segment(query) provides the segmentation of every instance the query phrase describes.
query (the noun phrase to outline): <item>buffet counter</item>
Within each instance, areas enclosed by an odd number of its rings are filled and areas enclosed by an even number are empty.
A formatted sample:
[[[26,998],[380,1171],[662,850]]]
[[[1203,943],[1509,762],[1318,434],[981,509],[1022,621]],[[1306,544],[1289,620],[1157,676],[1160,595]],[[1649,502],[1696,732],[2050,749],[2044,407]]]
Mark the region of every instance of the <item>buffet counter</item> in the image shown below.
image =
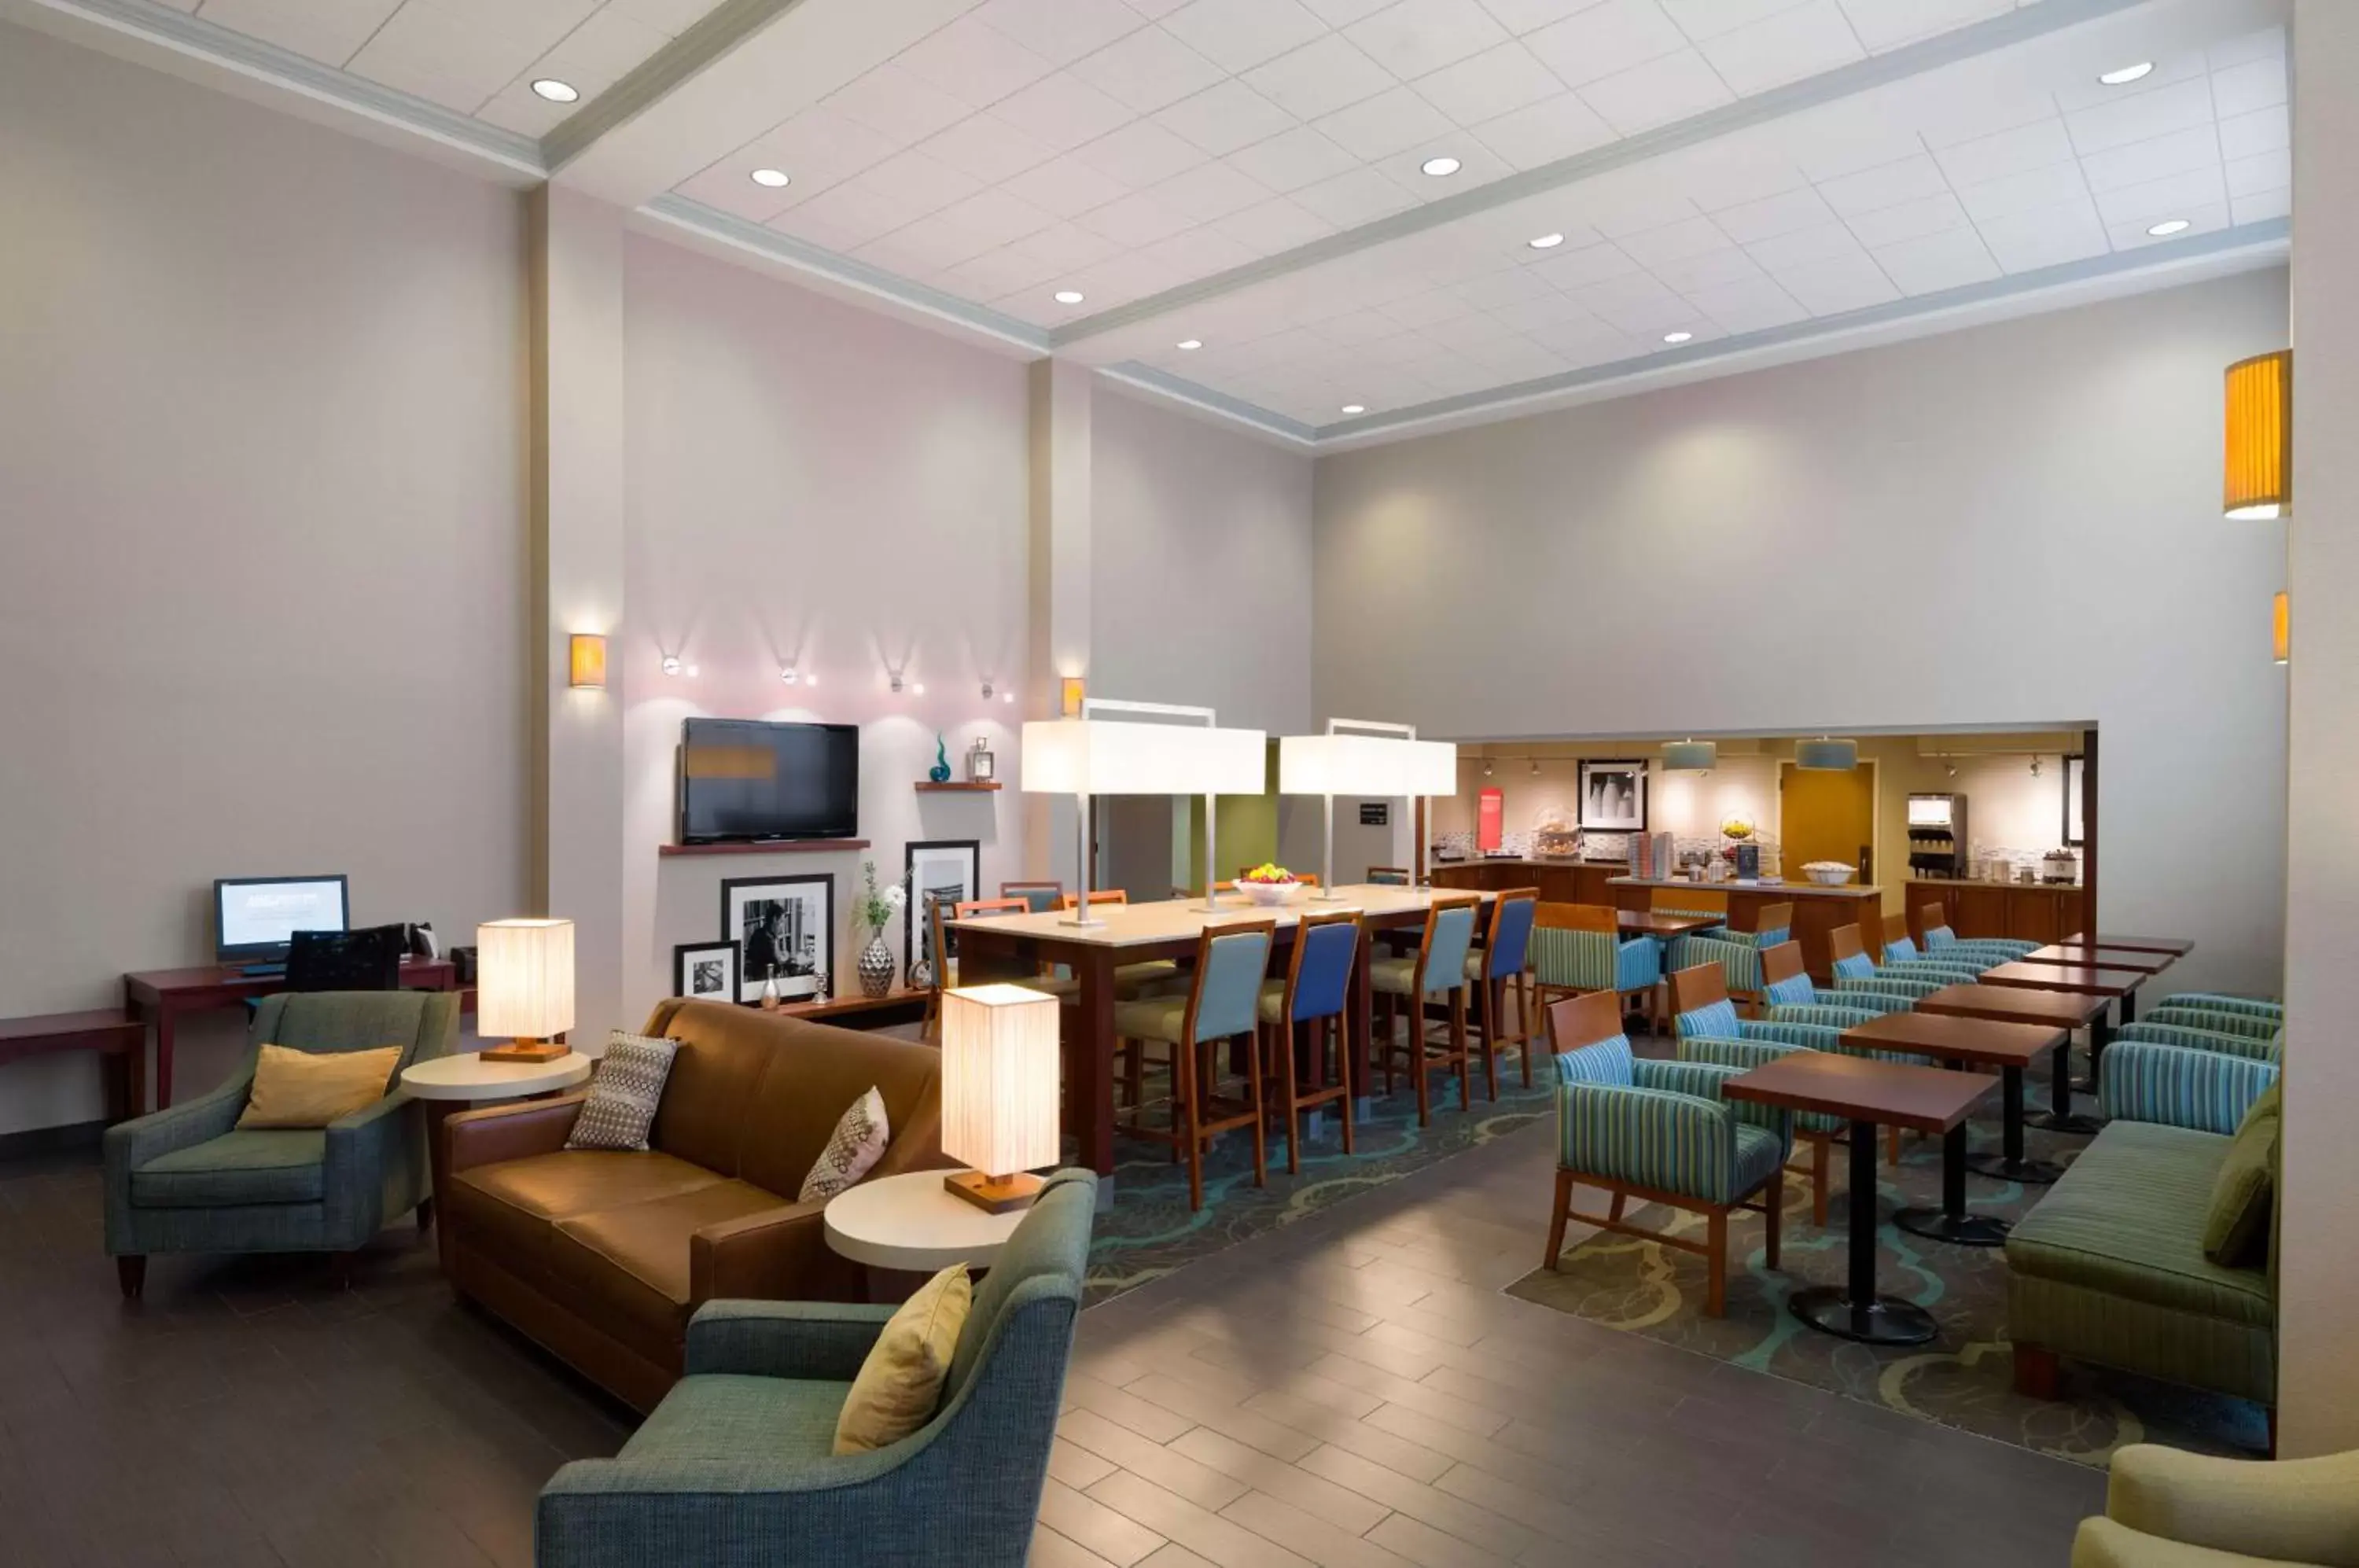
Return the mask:
[[[2067,935],[2087,930],[2086,889],[2079,886],[2005,883],[1914,877],[1905,884],[1905,907],[1911,935],[1921,942],[1924,924],[1920,911],[1925,905],[1940,903],[1945,910],[1948,924],[1961,938],[1995,937],[2053,942]]]

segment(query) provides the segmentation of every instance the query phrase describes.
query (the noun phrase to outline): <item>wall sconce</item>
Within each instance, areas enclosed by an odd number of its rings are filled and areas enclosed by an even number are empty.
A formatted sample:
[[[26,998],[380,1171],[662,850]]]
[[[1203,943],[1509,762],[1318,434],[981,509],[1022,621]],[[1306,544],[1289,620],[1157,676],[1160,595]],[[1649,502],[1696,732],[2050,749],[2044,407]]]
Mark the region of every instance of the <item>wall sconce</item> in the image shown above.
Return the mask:
[[[810,687],[815,687],[819,682],[816,675],[800,673],[793,665],[788,665],[781,668],[781,678],[784,683],[790,685],[800,684]]]
[[[699,667],[693,663],[684,663],[679,656],[668,654],[662,657],[661,667],[666,676],[695,678],[699,673]]]
[[[1069,719],[1081,716],[1086,694],[1086,686],[1083,678],[1068,676],[1060,679],[1060,715]]]
[[[2274,518],[2291,515],[2291,350],[2287,350],[2239,361],[2225,371],[2225,448],[2223,461],[2223,516],[2232,519]]]
[[[889,690],[896,694],[901,694],[906,691],[911,694],[923,695],[926,689],[922,681],[906,681],[902,673],[897,670],[888,670]]]
[[[569,684],[572,689],[604,691],[607,685],[606,660],[606,638],[601,634],[574,633],[569,637]]]
[[[983,699],[987,702],[994,696],[994,684],[987,679],[981,683],[981,694]]]
[[[2273,640],[2274,662],[2282,667],[2289,663],[2289,594],[2284,591],[2274,594],[2273,610]]]

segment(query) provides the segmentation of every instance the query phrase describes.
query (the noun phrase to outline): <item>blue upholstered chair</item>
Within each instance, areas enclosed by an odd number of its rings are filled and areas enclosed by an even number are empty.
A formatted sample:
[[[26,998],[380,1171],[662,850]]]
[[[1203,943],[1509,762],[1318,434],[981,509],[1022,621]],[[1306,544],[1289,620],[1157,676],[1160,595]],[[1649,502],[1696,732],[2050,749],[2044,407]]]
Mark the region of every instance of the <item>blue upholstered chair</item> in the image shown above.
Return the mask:
[[[964,1568],[1022,1568],[1030,1548],[1081,1301],[1095,1198],[1095,1177],[1072,1170],[1055,1174],[978,1283],[934,1418],[902,1442],[863,1454],[834,1455],[833,1432],[849,1388],[893,1306],[719,1300],[701,1308],[686,1330],[685,1375],[614,1458],[574,1461],[560,1468],[539,1495],[535,1532],[535,1568],[832,1568],[839,1564],[961,1564]]]
[[[1530,1085],[1530,1006],[1527,973],[1538,896],[1537,887],[1503,890],[1495,896],[1484,945],[1465,958],[1465,977],[1476,989],[1476,1027],[1481,1040],[1486,1091],[1492,1100],[1498,1098],[1496,1051],[1501,1043],[1516,1044],[1520,1051],[1524,1085]],[[1516,990],[1517,1033],[1508,1034],[1505,1029],[1506,992],[1511,984]]]
[[[1948,983],[1972,983],[1984,971],[2008,960],[1995,956],[1981,956],[1952,949],[1950,953],[1937,960],[1924,955],[1908,931],[1905,915],[1887,916],[1878,959],[1878,973],[1904,977],[1939,979],[1948,977]]]
[[[1749,1208],[1766,1216],[1764,1262],[1770,1269],[1779,1267],[1784,1164],[1791,1143],[1790,1118],[1781,1109],[1722,1099],[1721,1085],[1745,1070],[1694,1062],[1666,1062],[1635,1057],[1622,1030],[1619,998],[1603,990],[1551,1002],[1546,1012],[1559,1082],[1560,1157],[1545,1265],[1558,1269],[1569,1219],[1705,1256],[1710,1271],[1705,1312],[1715,1317],[1724,1314],[1728,1215]],[[1703,1245],[1677,1234],[1645,1230],[1624,1221],[1625,1205],[1633,1197],[1702,1214],[1708,1223]],[[1610,1194],[1610,1209],[1603,1217],[1571,1208],[1576,1184],[1599,1188]]]
[[[2125,1034],[2108,1046],[2098,1095],[2103,1115],[2111,1119],[2157,1123],[2192,1130],[2233,1136],[2254,1102],[2280,1078],[2279,1062]]]
[[[2174,1020],[2147,1018],[2122,1027],[2112,1037],[2116,1040],[2142,1040],[2275,1063],[2281,1063],[2283,1053],[2282,1029],[2263,1035],[2247,1031],[2193,1027]]]
[[[1653,936],[1622,937],[1616,910],[1610,907],[1547,902],[1537,905],[1531,949],[1537,1006],[1544,1009],[1555,997],[1601,991],[1614,992],[1625,1009],[1634,1002],[1639,1005],[1652,1027],[1660,1015],[1661,947]]]
[[[2026,939],[1984,938],[1962,938],[1949,926],[1945,909],[1937,903],[1921,906],[1918,911],[1922,937],[1921,946],[1927,957],[1938,961],[1950,955],[1971,956],[1978,960],[1987,956],[1996,962],[2012,962],[2048,944]]]
[[[1420,1127],[1430,1123],[1430,1074],[1437,1069],[1457,1068],[1462,1110],[1471,1108],[1471,1081],[1466,1018],[1467,961],[1479,909],[1479,897],[1470,894],[1434,896],[1417,952],[1408,955],[1376,957],[1370,963],[1370,982],[1375,996],[1377,1054],[1387,1095],[1393,1091],[1396,1068],[1404,1064],[1413,1077]],[[1447,1043],[1438,1048],[1430,1043],[1424,1007],[1438,1000],[1447,1005],[1449,1015]],[[1397,1039],[1394,1025],[1398,1018],[1408,1021],[1406,1043]]]
[[[1357,911],[1349,909],[1303,914],[1298,925],[1284,979],[1264,980],[1257,1007],[1265,1036],[1265,1063],[1274,1082],[1276,1108],[1283,1118],[1288,1174],[1299,1173],[1300,1116],[1330,1103],[1338,1105],[1343,1152],[1354,1152],[1353,1096],[1345,1017],[1361,935]]]
[[[1804,966],[1800,944],[1790,941],[1762,951],[1760,960],[1764,984],[1760,1017],[1770,1022],[1817,1024],[1848,1029],[1886,1014],[1913,1010],[1914,998],[1864,991],[1821,994]]]
[[[1368,885],[1378,886],[1409,886],[1411,882],[1411,873],[1408,867],[1370,866],[1367,869],[1365,880]]]
[[[1793,905],[1789,903],[1763,906],[1756,914],[1756,930],[1744,932],[1724,927],[1680,936],[1672,942],[1668,965],[1675,972],[1709,963],[1721,964],[1730,996],[1752,1000],[1759,998],[1765,985],[1759,956],[1764,950],[1788,942],[1791,933]]]
[[[403,1067],[450,1052],[456,1038],[459,1001],[456,992],[282,993],[264,998],[249,1028],[246,1053],[224,1083],[205,1095],[107,1127],[103,1137],[106,1244],[126,1298],[141,1294],[149,1254],[330,1252],[339,1268],[389,1223],[417,1209],[422,1227],[432,1220],[423,1107],[397,1085]],[[398,1045],[402,1051],[385,1097],[320,1129],[236,1129],[246,1106],[259,1049],[265,1042],[308,1052],[343,1052]]]
[[[2284,1003],[2274,999],[2219,993],[2177,993],[2163,997],[2159,1006],[2169,1007],[2186,1007],[2208,1012],[2232,1014],[2279,1024],[2284,1021]]]
[[[1275,920],[1266,919],[1209,923],[1201,931],[1190,985],[1186,991],[1116,1002],[1114,1023],[1118,1043],[1158,1041],[1172,1047],[1170,1114],[1168,1126],[1154,1127],[1134,1094],[1131,1116],[1121,1130],[1173,1147],[1188,1167],[1191,1211],[1202,1205],[1202,1160],[1211,1138],[1230,1128],[1247,1127],[1252,1136],[1256,1186],[1266,1185],[1266,1156],[1259,1000],[1274,941]],[[1223,1054],[1213,1047],[1242,1040],[1245,1059],[1242,1098],[1216,1095]]]
[[[1832,986],[1822,998],[1837,1006],[1849,1005],[1847,997],[1861,996],[1917,1002],[1954,982],[1949,975],[1912,977],[1879,969],[1862,949],[1858,926],[1847,925],[1830,931]]]
[[[2149,1021],[2263,1040],[2278,1038],[2285,1028],[2282,1018],[2180,1005],[2167,1005],[2154,1008],[2144,1017]]]

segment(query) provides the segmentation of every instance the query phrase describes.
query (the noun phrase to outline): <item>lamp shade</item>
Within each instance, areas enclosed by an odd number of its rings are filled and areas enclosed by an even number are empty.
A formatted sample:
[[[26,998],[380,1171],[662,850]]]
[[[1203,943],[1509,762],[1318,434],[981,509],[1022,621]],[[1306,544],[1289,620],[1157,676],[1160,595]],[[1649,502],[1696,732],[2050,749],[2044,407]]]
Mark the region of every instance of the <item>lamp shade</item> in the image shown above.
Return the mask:
[[[1059,1002],[1053,995],[1008,983],[946,990],[941,999],[941,1149],[947,1156],[989,1176],[1003,1177],[1055,1162],[1060,1158]]]
[[[1285,794],[1397,797],[1454,795],[1457,755],[1455,744],[1352,734],[1329,734],[1280,737],[1278,791]]]
[[[1796,766],[1803,770],[1846,771],[1856,769],[1858,745],[1854,740],[1821,738],[1798,741],[1796,747]]]
[[[607,683],[607,653],[605,637],[601,634],[578,633],[569,636],[569,685],[573,689],[605,690]]]
[[[1084,718],[1028,722],[1024,724],[1020,787],[1027,792],[1103,795],[1261,795],[1266,788],[1266,736],[1265,731]]]
[[[2287,592],[2279,592],[2274,595],[2273,615],[2273,648],[2275,663],[2284,665],[2289,662],[2289,597]]]
[[[511,919],[482,924],[477,928],[478,964],[477,1032],[484,1038],[548,1040],[574,1028],[574,930],[571,920],[558,919]]]
[[[2292,374],[2290,349],[2240,361],[2225,371],[2223,515],[2234,519],[2273,518],[2289,515],[2291,504]]]
[[[1716,742],[1685,740],[1665,744],[1662,749],[1663,767],[1669,771],[1711,771],[1716,765]]]

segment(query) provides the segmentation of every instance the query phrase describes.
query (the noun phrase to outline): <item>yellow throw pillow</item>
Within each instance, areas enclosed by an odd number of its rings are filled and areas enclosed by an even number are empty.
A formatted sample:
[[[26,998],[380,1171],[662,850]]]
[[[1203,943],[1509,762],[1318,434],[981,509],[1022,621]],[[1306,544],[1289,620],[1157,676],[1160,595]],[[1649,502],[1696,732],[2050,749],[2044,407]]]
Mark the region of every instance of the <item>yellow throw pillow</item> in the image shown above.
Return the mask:
[[[967,1267],[959,1263],[936,1274],[891,1316],[862,1366],[841,1412],[833,1445],[836,1455],[858,1454],[886,1447],[913,1433],[933,1418],[973,1300]]]
[[[270,1044],[261,1045],[247,1105],[235,1125],[240,1128],[320,1128],[383,1097],[403,1051],[399,1045],[358,1051],[308,1051]]]

